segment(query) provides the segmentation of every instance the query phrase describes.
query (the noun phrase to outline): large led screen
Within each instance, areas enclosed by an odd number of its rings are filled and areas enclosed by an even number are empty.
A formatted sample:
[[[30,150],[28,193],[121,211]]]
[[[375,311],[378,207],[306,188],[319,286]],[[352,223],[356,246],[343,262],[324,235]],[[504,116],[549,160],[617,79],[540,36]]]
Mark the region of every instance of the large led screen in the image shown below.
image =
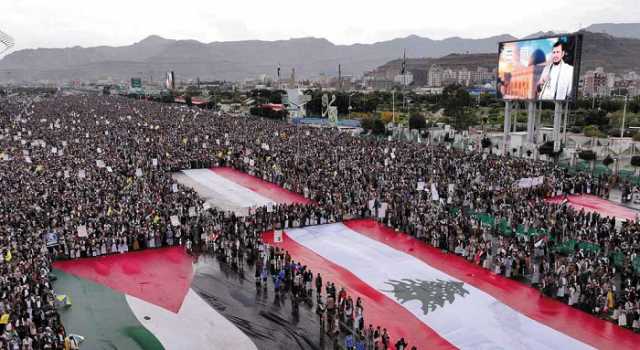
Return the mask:
[[[535,100],[558,101],[571,100],[575,99],[579,72],[581,41],[581,35],[576,34],[504,42],[499,43],[499,57],[497,83],[497,96],[505,100],[522,100],[531,101]]]

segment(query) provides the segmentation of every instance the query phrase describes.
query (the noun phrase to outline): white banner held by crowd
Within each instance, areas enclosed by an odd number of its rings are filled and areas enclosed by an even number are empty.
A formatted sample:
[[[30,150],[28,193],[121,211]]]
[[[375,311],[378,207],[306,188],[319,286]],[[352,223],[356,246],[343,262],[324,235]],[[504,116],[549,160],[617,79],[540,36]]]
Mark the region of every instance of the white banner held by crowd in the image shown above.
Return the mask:
[[[517,181],[516,180],[515,186],[523,189],[526,188],[530,188],[539,186],[543,184],[544,182],[544,176],[538,176],[540,177],[526,178],[522,178]]]
[[[385,202],[383,202],[378,210],[378,218],[383,219],[385,218],[386,213],[388,206],[389,205]]]
[[[79,225],[77,229],[77,236],[80,237],[88,237],[88,233],[87,230],[86,225]]]
[[[434,201],[438,201],[440,198],[437,188],[435,183],[431,183],[431,192],[432,200]]]
[[[373,212],[375,208],[375,200],[369,200],[368,203],[368,207],[371,212]]]

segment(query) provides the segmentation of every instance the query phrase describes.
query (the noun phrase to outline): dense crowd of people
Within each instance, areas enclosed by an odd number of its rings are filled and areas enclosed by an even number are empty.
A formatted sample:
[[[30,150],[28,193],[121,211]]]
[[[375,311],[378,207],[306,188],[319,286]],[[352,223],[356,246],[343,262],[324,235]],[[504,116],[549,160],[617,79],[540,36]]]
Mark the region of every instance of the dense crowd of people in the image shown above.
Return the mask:
[[[635,222],[618,223],[613,219],[577,211],[566,205],[548,203],[543,199],[554,194],[587,192],[606,196],[611,181],[582,173],[572,175],[550,163],[453,149],[442,145],[430,145],[352,136],[336,130],[293,126],[279,121],[218,115],[201,109],[114,97],[90,96],[61,96],[42,99],[11,97],[0,100],[0,190],[4,193],[0,201],[0,304],[1,326],[0,349],[60,349],[63,345],[65,332],[55,308],[55,297],[48,277],[52,260],[59,258],[82,258],[175,244],[204,245],[212,232],[255,248],[262,231],[342,221],[349,218],[374,217],[389,226],[423,240],[427,244],[455,253],[506,277],[522,279],[540,287],[545,294],[602,317],[614,317],[617,324],[638,330],[640,313],[640,278],[632,266],[640,250],[640,226]],[[208,208],[194,191],[176,184],[171,173],[180,169],[230,166],[299,193],[314,201],[314,205],[278,205],[272,211],[261,207],[241,219],[216,208]],[[544,176],[544,183],[533,188],[513,186],[520,179]],[[493,217],[501,225],[479,221],[477,213]],[[573,241],[581,243],[561,249]],[[515,233],[518,226],[525,234]]]

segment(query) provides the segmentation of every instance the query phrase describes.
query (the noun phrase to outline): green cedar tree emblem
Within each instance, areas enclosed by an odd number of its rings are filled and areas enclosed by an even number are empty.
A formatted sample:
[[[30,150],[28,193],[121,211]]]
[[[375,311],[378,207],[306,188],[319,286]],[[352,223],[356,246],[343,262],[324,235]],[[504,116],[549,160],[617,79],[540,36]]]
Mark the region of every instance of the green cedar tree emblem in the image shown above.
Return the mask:
[[[434,281],[426,281],[418,279],[403,279],[401,280],[390,280],[386,283],[393,287],[393,290],[382,290],[386,292],[391,292],[398,301],[403,304],[409,301],[418,300],[422,303],[422,310],[425,315],[436,310],[439,307],[444,307],[446,303],[452,304],[457,296],[464,297],[470,293],[464,287],[464,282],[447,281],[438,279]]]

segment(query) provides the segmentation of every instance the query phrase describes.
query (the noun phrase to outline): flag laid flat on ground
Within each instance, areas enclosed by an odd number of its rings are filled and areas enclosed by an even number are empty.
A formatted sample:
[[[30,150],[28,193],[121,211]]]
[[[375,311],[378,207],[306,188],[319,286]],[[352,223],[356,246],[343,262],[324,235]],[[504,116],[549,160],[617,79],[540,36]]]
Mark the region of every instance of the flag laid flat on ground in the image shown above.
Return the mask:
[[[176,175],[176,180],[185,185],[194,189],[202,197],[214,207],[220,208],[246,214],[248,208],[265,206],[269,203],[273,203],[272,200],[221,176],[207,169],[198,169],[194,170],[184,170],[181,175]]]
[[[273,284],[266,289],[256,288],[251,280],[255,270],[247,265],[244,277],[215,257],[207,254],[192,258],[180,248],[162,248],[102,257],[56,262],[53,272],[58,279],[53,283],[57,294],[63,294],[72,299],[72,306],[58,306],[62,320],[68,333],[83,335],[82,349],[101,350],[121,349],[132,350],[177,349],[246,349],[333,350],[332,341],[320,339],[320,324],[314,308],[302,304],[297,315],[292,315],[290,300],[273,292]]]
[[[229,167],[220,167],[210,169],[212,172],[261,195],[270,199],[275,203],[283,204],[286,203],[311,204],[312,201],[297,193],[284,189],[278,185],[258,178]]]
[[[570,195],[565,198],[565,196],[558,196],[546,199],[547,202],[552,203],[561,203],[565,200],[572,207],[577,210],[584,210],[587,212],[596,212],[603,216],[615,217],[619,219],[632,221],[636,219],[637,211],[614,202],[597,196],[586,194],[581,195]]]
[[[269,206],[279,203],[311,203],[311,201],[298,194],[286,190],[276,185],[255,177],[230,168],[216,168],[212,169],[200,169],[184,170],[174,175],[174,179],[184,185],[193,189],[213,207],[234,211],[238,214],[244,215],[248,213],[249,208]]]
[[[87,259],[54,262],[54,273],[58,278],[53,286],[58,294],[65,294],[72,297],[73,306],[61,309],[61,316],[67,332],[84,335],[83,349],[177,349],[257,349],[252,340],[235,325],[213,308],[191,289],[191,282],[194,274],[191,257],[184,253],[183,248],[165,248]]]
[[[291,252],[293,259],[299,260],[313,271],[328,273],[326,280],[335,281],[338,289],[343,286],[356,296],[363,296],[366,322],[380,325],[390,330],[393,337],[403,337],[419,348],[438,349],[458,348],[465,349],[588,349],[601,348],[632,349],[640,343],[637,335],[551,299],[541,297],[539,292],[521,283],[495,275],[454,255],[444,253],[406,235],[397,233],[370,220],[357,220],[343,223],[285,230],[283,243],[278,244]]]

